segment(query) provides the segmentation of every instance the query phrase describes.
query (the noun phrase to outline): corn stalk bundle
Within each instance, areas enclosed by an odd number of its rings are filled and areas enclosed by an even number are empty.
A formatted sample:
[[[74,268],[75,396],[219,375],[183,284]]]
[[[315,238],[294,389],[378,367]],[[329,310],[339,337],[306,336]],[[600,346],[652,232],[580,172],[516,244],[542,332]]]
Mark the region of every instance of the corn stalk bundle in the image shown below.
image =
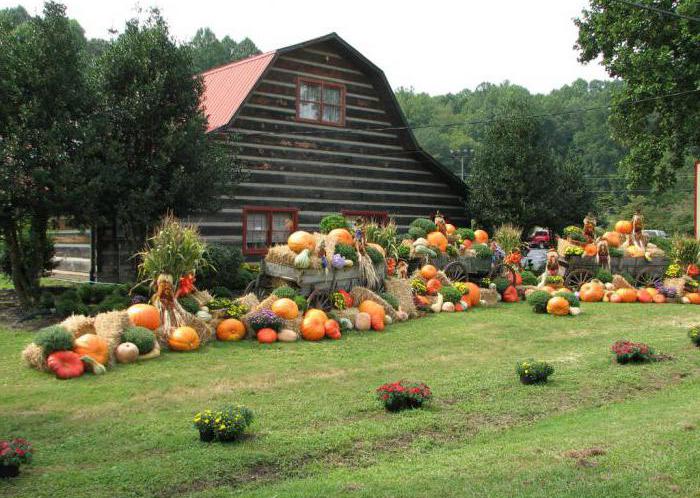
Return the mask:
[[[371,259],[367,254],[359,253],[358,251],[358,265],[361,281],[370,289],[377,289],[381,282],[381,277],[377,274]]]

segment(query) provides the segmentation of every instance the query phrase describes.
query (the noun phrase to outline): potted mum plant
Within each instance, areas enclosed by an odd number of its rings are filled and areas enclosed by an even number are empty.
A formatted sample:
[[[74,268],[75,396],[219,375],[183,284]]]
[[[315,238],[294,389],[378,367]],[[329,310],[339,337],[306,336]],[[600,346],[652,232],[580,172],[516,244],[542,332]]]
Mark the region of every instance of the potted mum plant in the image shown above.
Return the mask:
[[[554,373],[554,369],[552,365],[544,361],[529,359],[527,360],[518,362],[516,365],[516,372],[519,376],[521,383],[526,385],[542,383],[547,383],[548,377]]]
[[[0,478],[10,478],[18,476],[20,472],[20,465],[27,464],[31,463],[32,457],[32,445],[27,441],[21,438],[17,438],[11,441],[0,441]]]
[[[200,440],[204,442],[211,442],[216,440],[224,442],[239,439],[254,419],[253,411],[243,406],[226,406],[216,410],[207,409],[194,415],[193,423],[195,427],[199,432]]]
[[[615,354],[615,358],[618,364],[637,363],[645,363],[655,361],[657,357],[654,350],[646,344],[633,342],[624,340],[620,340],[613,344],[611,348],[612,352]]]
[[[430,389],[427,385],[423,383],[401,380],[396,382],[382,385],[376,390],[379,401],[383,403],[386,410],[392,412],[400,411],[406,409],[413,409],[421,407],[433,397]]]

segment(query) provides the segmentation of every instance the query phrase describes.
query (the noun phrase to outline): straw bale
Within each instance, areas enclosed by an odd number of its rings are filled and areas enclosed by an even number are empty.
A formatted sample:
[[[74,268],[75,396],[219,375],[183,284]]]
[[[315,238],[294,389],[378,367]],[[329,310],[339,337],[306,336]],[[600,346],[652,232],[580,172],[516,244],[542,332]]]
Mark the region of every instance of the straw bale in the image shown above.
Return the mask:
[[[620,275],[615,274],[612,281],[615,290],[617,290],[623,288],[633,288],[633,287],[625,278]]]
[[[40,371],[49,371],[43,351],[41,347],[34,343],[29,343],[22,352],[22,357],[26,365],[32,368],[34,368]]]
[[[76,338],[89,333],[95,334],[95,318],[82,315],[72,315],[63,321],[58,325],[64,328]]]
[[[95,317],[94,324],[95,333],[106,340],[108,344],[109,356],[109,364],[112,365],[115,363],[115,350],[121,342],[122,331],[131,325],[126,311],[112,311],[99,314]]]
[[[354,287],[350,293],[355,303],[359,304],[363,301],[368,300],[378,303],[384,308],[386,314],[388,315],[393,319],[397,319],[396,311],[391,305],[378,295],[369,289],[362,287]]]
[[[399,302],[401,310],[405,312],[411,317],[416,316],[417,312],[414,302],[412,288],[409,280],[396,278],[387,278],[384,283],[386,290],[397,298]]]

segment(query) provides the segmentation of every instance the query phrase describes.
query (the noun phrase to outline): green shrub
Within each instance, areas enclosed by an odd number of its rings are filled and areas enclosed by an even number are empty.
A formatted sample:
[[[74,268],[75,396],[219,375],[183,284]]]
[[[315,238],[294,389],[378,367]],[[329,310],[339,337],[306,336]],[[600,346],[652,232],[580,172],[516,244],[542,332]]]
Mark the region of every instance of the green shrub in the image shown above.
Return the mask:
[[[346,244],[340,243],[335,245],[335,254],[341,255],[344,259],[348,260],[352,260],[354,264],[357,264],[358,260],[357,250],[353,246]]]
[[[475,237],[474,230],[473,230],[469,228],[460,228],[456,230],[457,237],[458,236],[462,241],[464,240],[468,240],[473,241]]]
[[[449,302],[456,304],[461,300],[462,294],[459,290],[452,286],[444,286],[439,290],[440,294],[442,294],[444,301]]]
[[[85,304],[98,304],[120,287],[119,285],[85,283],[76,287],[76,293],[81,302]]]
[[[68,289],[59,295],[55,300],[56,313],[60,316],[68,316],[74,314],[78,314],[87,315],[89,312],[88,306],[81,301],[75,289]]]
[[[525,285],[532,286],[536,286],[538,282],[537,278],[533,272],[528,270],[525,270],[521,272],[522,284]]]
[[[233,294],[231,290],[230,291],[227,287],[219,286],[218,286],[211,289],[210,288],[210,292],[214,297],[221,298],[229,298],[229,299],[233,297]]]
[[[547,382],[548,377],[554,373],[554,368],[548,362],[529,359],[527,360],[518,362],[516,365],[516,372],[524,384],[542,383]]]
[[[273,294],[279,298],[285,298],[294,299],[298,294],[297,290],[289,286],[284,285],[277,288],[273,290],[272,294]]]
[[[553,294],[556,296],[562,297],[566,299],[571,307],[580,307],[580,301],[578,297],[573,293],[564,291],[560,291]]]
[[[446,249],[446,253],[450,256],[455,257],[459,256],[459,251],[455,246],[450,244],[451,245],[448,245]]]
[[[612,258],[620,258],[624,256],[624,251],[618,248],[614,247],[609,247],[609,256]]]
[[[378,295],[394,308],[392,309],[398,310],[400,305],[398,299],[392,294],[388,292],[383,292]]]
[[[143,327],[129,327],[122,332],[121,339],[122,342],[130,342],[135,344],[140,354],[146,354],[152,351],[155,346],[155,334],[150,330]]]
[[[527,299],[527,303],[532,306],[534,311],[537,313],[547,313],[547,303],[551,297],[549,293],[545,291],[539,290],[535,291],[528,295]]]
[[[115,291],[100,302],[92,307],[89,314],[96,314],[105,312],[123,310],[128,308],[131,304],[131,298],[127,295],[122,295],[118,289],[115,289]]]
[[[427,233],[423,228],[419,227],[410,227],[408,231],[408,234],[411,239],[415,240],[421,238],[425,238],[427,235]]]
[[[218,287],[223,287],[236,290],[243,289],[249,280],[241,277],[242,270],[241,266],[244,261],[243,255],[241,249],[235,245],[217,244],[212,244],[207,246],[203,256],[207,264],[202,268],[197,271],[196,280],[197,287],[201,289],[212,289]]]
[[[672,248],[672,241],[669,239],[656,236],[650,238],[649,243],[656,245],[659,249],[663,250],[667,254],[671,252]]]
[[[380,251],[373,247],[367,247],[366,250],[367,255],[369,256],[373,264],[379,264],[383,262],[384,261],[384,257],[381,253]]]
[[[345,217],[341,214],[331,214],[322,218],[319,225],[320,231],[321,233],[326,234],[333,230],[333,229],[340,228],[351,230],[352,227]]]
[[[432,221],[428,219],[424,218],[416,218],[410,223],[410,227],[417,227],[423,229],[426,233],[426,234],[437,230],[436,224]]]
[[[297,305],[299,309],[300,313],[304,313],[306,310],[308,306],[308,304],[307,300],[304,296],[300,295],[295,295],[292,299]]]
[[[698,347],[700,347],[700,326],[693,326],[688,332],[688,336],[693,344]]]
[[[613,274],[608,270],[604,268],[600,268],[602,269],[599,269],[595,276],[595,278],[603,283],[611,283],[613,279]]]
[[[177,299],[179,303],[182,307],[186,311],[192,314],[196,314],[199,310],[199,303],[193,298],[189,296],[184,296]]]
[[[72,334],[64,328],[56,325],[45,328],[38,332],[33,341],[36,344],[43,350],[45,356],[57,351],[63,351],[72,350],[74,339]]]
[[[622,272],[621,275],[626,281],[632,285],[636,284],[635,283],[635,280],[633,276],[628,272]]]
[[[587,237],[582,233],[578,233],[575,232],[571,234],[570,233],[569,237],[571,240],[579,242],[584,243],[588,241]]]
[[[474,251],[477,258],[488,259],[492,258],[493,254],[492,250],[488,246],[484,244],[474,244],[471,249]]]
[[[408,246],[403,244],[398,246],[398,251],[397,249],[398,257],[398,258],[403,260],[407,260],[410,258],[410,254],[411,248]]]
[[[559,275],[549,275],[545,277],[545,282],[544,280],[545,285],[554,285],[552,286],[562,285],[564,281],[563,277]]]
[[[563,236],[565,237],[569,237],[573,235],[574,234],[583,234],[583,229],[579,227],[574,225],[570,225],[570,226],[565,227],[562,232]]]
[[[497,290],[499,294],[502,294],[511,284],[510,280],[504,277],[498,277],[494,279],[493,278],[493,282],[496,286],[496,290]]]

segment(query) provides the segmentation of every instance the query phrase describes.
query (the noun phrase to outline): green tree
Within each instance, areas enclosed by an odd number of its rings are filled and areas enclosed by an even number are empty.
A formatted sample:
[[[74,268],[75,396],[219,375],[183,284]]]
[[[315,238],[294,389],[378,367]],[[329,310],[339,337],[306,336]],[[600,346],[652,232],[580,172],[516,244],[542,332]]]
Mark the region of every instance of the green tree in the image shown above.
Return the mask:
[[[663,190],[674,183],[677,170],[683,167],[685,154],[697,151],[697,145],[700,141],[700,93],[697,85],[700,80],[700,22],[651,11],[614,0],[591,0],[590,5],[575,22],[579,29],[577,47],[580,52],[580,60],[585,63],[601,58],[604,66],[612,77],[621,78],[625,83],[613,91],[613,109],[611,119],[615,137],[630,150],[621,163],[631,185],[635,187],[651,186]],[[655,0],[646,4],[661,9],[689,16],[700,17],[700,3],[696,0]],[[647,100],[636,104],[623,104],[631,100]],[[655,99],[659,96],[676,94],[676,96]]]
[[[81,176],[80,149],[85,137],[84,128],[92,99],[85,81],[83,49],[84,39],[65,14],[65,6],[47,1],[41,17],[11,16],[4,12],[0,24],[0,66],[2,70],[0,81],[0,155],[2,162],[0,177],[0,228],[11,265],[12,279],[21,304],[25,309],[35,305],[40,295],[39,279],[50,256],[50,241],[46,238],[49,218],[70,212],[76,206],[83,182]]]
[[[189,44],[192,51],[193,65],[195,73],[199,73],[216,66],[251,56],[260,53],[259,49],[255,45],[248,37],[238,43],[227,35],[221,41],[209,27],[198,29],[195,35]]]

